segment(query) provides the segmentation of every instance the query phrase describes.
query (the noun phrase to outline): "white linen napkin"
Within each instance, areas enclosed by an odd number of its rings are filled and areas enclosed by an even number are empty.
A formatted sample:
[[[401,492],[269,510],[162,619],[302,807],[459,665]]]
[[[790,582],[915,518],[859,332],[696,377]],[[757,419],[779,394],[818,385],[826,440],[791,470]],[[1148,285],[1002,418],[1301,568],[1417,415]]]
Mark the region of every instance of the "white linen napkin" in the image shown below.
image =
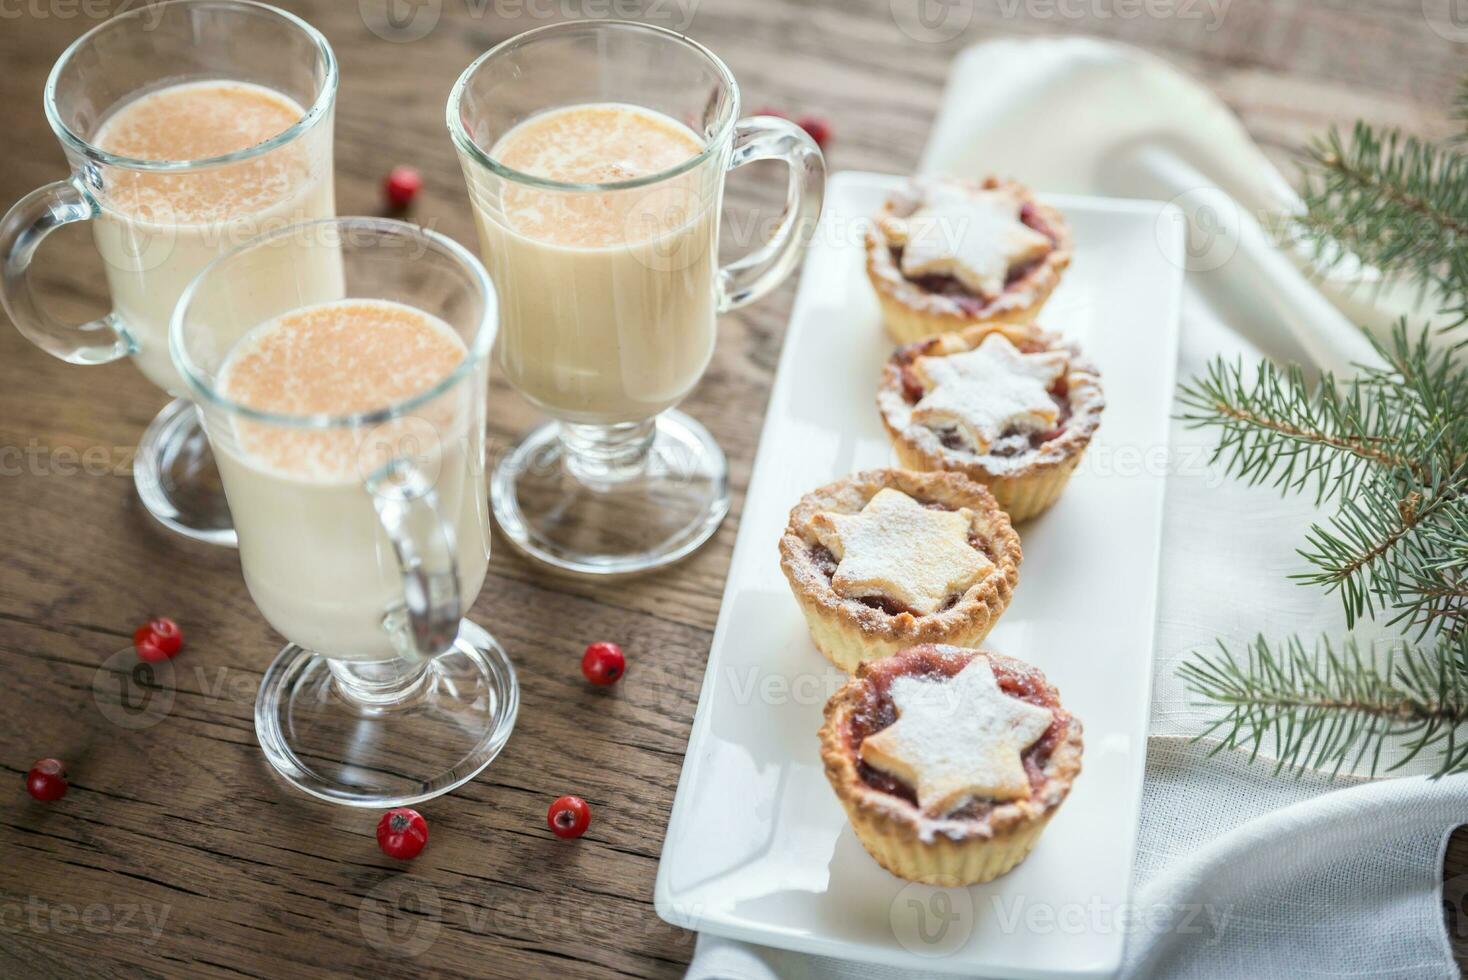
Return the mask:
[[[1165,513],[1154,700],[1134,893],[1123,975],[1139,977],[1327,976],[1458,977],[1444,929],[1440,897],[1443,844],[1455,825],[1468,820],[1468,776],[1432,781],[1419,776],[1374,782],[1309,774],[1296,780],[1238,752],[1214,756],[1184,739],[1201,730],[1206,710],[1192,703],[1174,673],[1181,658],[1222,638],[1236,650],[1259,633],[1274,637],[1344,633],[1339,597],[1288,581],[1305,564],[1295,551],[1317,510],[1310,501],[1238,484],[1206,461],[1216,436],[1174,424]],[[1189,264],[1178,377],[1195,376],[1216,355],[1252,362],[1263,356],[1343,373],[1374,355],[1353,324],[1381,327],[1403,311],[1407,289],[1366,290],[1351,276],[1318,276],[1303,256],[1273,248],[1260,221],[1298,203],[1291,189],[1217,97],[1161,61],[1128,46],[1086,39],[998,40],[971,47],[958,57],[921,167],[924,171],[1017,177],[1040,190],[1171,200],[1189,217]],[[773,950],[701,935],[687,976],[696,980],[910,976],[882,968]],[[1421,773],[1431,760],[1420,758],[1405,773]]]

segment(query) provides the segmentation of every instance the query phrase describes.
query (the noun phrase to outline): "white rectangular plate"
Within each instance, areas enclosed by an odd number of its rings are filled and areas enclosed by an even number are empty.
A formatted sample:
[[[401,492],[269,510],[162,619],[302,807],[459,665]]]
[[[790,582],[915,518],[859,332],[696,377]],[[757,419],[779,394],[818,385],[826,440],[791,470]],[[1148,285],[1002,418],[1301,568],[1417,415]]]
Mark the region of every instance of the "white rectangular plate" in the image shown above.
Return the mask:
[[[895,464],[873,400],[880,369],[891,348],[864,272],[863,229],[897,178],[844,172],[828,184],[825,214],[808,256],[773,390],[656,882],[656,911],[669,923],[767,945],[918,969],[1017,977],[1105,975],[1118,968],[1137,831],[1149,709],[1162,509],[1184,255],[1176,211],[1158,203],[1075,197],[1046,198],[1065,212],[1074,231],[1075,258],[1039,322],[1077,341],[1100,367],[1108,403],[1099,432],[1065,494],[1053,509],[1020,529],[1024,554],[1016,597],[984,645],[1039,665],[1085,728],[1084,771],[1027,861],[989,885],[947,890],[907,884],[881,869],[861,848],[823,774],[817,740],[824,702],[845,678],[816,651],[778,564],[777,542],[792,506],[804,492],[857,470]]]

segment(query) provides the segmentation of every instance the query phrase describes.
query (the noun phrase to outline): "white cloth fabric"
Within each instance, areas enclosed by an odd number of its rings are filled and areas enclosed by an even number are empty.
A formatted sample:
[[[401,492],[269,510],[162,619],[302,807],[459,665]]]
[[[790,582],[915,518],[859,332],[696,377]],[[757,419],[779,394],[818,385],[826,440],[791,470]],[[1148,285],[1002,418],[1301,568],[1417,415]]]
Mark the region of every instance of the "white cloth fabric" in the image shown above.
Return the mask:
[[[1309,774],[1296,780],[1238,752],[1213,756],[1182,738],[1200,731],[1206,710],[1192,704],[1174,672],[1182,657],[1221,638],[1236,650],[1256,635],[1338,636],[1345,631],[1339,597],[1289,582],[1288,574],[1305,566],[1295,551],[1317,509],[1307,500],[1240,485],[1206,463],[1215,435],[1186,429],[1174,426],[1165,517],[1153,714],[1134,895],[1138,915],[1127,932],[1125,976],[1187,978],[1303,976],[1457,977],[1439,906],[1443,845],[1455,825],[1468,821],[1468,776],[1432,781],[1416,776],[1374,782]],[[958,58],[921,169],[973,176],[994,173],[1018,177],[1039,189],[1175,201],[1189,217],[1189,268],[1178,377],[1191,378],[1218,354],[1249,363],[1262,356],[1343,372],[1373,355],[1353,323],[1382,327],[1402,311],[1403,288],[1366,289],[1348,275],[1303,275],[1304,258],[1272,247],[1259,220],[1298,203],[1291,189],[1217,97],[1159,60],[1127,46],[1085,39],[993,41],[969,49]],[[766,949],[701,935],[688,976],[697,980],[898,977],[896,971]]]

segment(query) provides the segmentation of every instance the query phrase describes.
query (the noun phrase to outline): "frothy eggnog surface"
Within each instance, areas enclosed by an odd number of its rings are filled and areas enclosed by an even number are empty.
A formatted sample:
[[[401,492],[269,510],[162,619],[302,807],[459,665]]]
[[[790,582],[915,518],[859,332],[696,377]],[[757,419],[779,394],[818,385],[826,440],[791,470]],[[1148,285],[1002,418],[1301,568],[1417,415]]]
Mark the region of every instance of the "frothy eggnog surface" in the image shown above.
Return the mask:
[[[254,329],[234,347],[220,373],[220,392],[246,408],[290,416],[319,415],[344,416],[385,409],[429,390],[462,363],[467,351],[459,336],[439,319],[407,305],[381,300],[347,300],[302,307]],[[296,476],[320,479],[361,479],[356,434],[346,429],[306,431],[241,420],[235,426],[239,449],[253,464]]]
[[[563,183],[602,184],[629,181],[670,170],[701,152],[704,145],[691,130],[665,115],[636,106],[614,104],[569,106],[532,117],[503,135],[489,154],[503,165],[530,176]],[[637,236],[643,214],[665,222],[664,208],[671,203],[664,187],[619,192],[571,194],[513,185],[506,193],[505,217],[518,231],[536,239],[570,246],[599,247],[620,245]]]
[[[304,110],[292,99],[274,90],[245,82],[208,81],[180,84],[146,94],[122,106],[105,121],[93,140],[98,147],[114,154],[147,161],[191,161],[219,157],[259,145],[286,131],[304,116]],[[288,148],[240,163],[180,174],[129,171],[115,175],[107,203],[120,210],[181,223],[224,220],[271,207],[291,194],[306,167],[303,153]]]

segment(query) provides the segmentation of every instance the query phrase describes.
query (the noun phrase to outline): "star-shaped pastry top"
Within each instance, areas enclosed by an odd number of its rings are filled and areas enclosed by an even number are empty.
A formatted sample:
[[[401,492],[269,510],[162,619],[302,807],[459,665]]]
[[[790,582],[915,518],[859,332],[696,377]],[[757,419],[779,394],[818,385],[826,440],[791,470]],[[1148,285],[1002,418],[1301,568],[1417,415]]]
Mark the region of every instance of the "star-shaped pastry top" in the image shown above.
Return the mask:
[[[1038,433],[1054,428],[1059,420],[1059,409],[1048,390],[1068,369],[1068,355],[1062,351],[1023,353],[1001,333],[991,333],[973,350],[942,357],[918,357],[912,366],[928,393],[913,407],[912,420],[934,428],[954,427],[962,431],[980,454],[1009,429]]]
[[[913,278],[929,275],[949,275],[980,297],[993,298],[1004,290],[1011,267],[1044,256],[1054,246],[1048,237],[1022,223],[1020,216],[1023,203],[1013,189],[1001,188],[977,191],[938,183],[925,189],[920,206],[910,215],[885,222],[889,239],[903,245],[900,265],[904,277]]]
[[[881,488],[858,514],[817,513],[809,523],[817,539],[840,561],[831,582],[836,593],[849,598],[882,597],[895,601],[913,613],[923,615],[939,611],[955,593],[961,593],[988,572],[994,564],[968,542],[973,512],[965,508],[954,511],[929,509],[897,489]]]
[[[941,680],[900,676],[893,680],[889,693],[899,717],[892,725],[864,739],[859,750],[864,762],[914,788],[920,810],[936,817],[950,813],[972,797],[1003,801],[1028,798],[1032,792],[1021,754],[1041,737],[1053,721],[1052,711],[1002,693],[987,658],[978,655],[954,677]]]

